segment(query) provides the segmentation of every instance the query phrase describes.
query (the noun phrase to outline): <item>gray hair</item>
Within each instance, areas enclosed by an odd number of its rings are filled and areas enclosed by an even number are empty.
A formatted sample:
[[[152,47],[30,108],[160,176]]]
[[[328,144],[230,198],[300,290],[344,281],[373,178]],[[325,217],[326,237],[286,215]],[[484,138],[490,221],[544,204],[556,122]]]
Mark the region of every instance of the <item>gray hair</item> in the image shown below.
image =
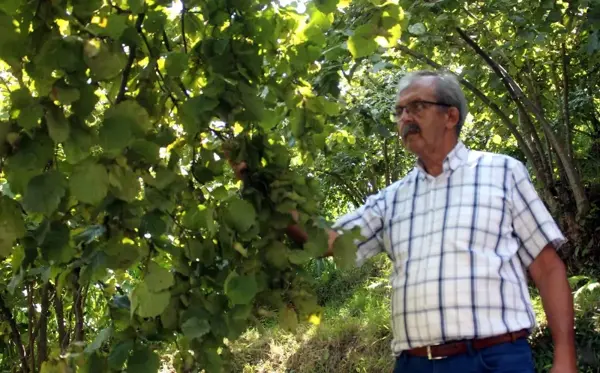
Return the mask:
[[[423,77],[434,77],[436,81],[435,93],[437,101],[456,107],[459,111],[459,120],[456,126],[456,130],[457,136],[459,136],[466,117],[468,112],[468,108],[467,101],[461,88],[458,79],[454,74],[442,71],[421,70],[408,73],[402,77],[398,84],[398,91],[396,99],[398,99],[402,91],[407,88],[417,80]]]

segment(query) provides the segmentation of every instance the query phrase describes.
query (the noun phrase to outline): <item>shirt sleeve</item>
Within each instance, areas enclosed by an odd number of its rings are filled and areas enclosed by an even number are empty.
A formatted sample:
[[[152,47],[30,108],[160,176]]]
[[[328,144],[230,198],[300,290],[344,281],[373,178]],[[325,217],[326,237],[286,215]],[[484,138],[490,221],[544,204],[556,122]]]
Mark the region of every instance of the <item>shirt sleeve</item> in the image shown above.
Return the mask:
[[[356,265],[360,266],[367,260],[383,250],[383,221],[385,205],[384,194],[381,192],[367,198],[365,204],[353,211],[339,218],[333,225],[333,229],[337,231],[342,230],[349,230],[359,226],[362,237],[362,239],[356,240],[357,252]]]
[[[513,231],[521,242],[521,246],[518,251],[517,254],[523,264],[526,268],[530,266],[533,261],[546,246],[550,244],[557,250],[566,242],[565,238],[557,224],[536,191],[528,172],[525,167],[521,162],[517,162],[512,171],[511,208]]]

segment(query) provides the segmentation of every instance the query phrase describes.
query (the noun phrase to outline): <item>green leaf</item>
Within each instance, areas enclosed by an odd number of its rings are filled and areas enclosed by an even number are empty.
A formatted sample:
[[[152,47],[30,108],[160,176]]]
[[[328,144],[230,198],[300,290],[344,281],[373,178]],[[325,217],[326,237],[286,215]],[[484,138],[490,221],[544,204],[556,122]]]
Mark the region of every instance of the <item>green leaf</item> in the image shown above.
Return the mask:
[[[56,144],[61,143],[67,140],[69,136],[70,130],[69,124],[61,108],[53,106],[48,109],[45,116],[48,127],[49,134]]]
[[[119,14],[112,14],[107,17],[107,24],[101,33],[101,35],[104,35],[116,40],[120,38],[123,33],[128,26],[127,22],[128,16]]]
[[[211,117],[209,114],[213,110],[218,106],[219,102],[216,100],[202,96],[197,96],[187,100],[180,108],[179,117],[186,132],[190,135],[195,134],[203,129],[208,127]]]
[[[316,7],[320,11],[325,14],[328,14],[335,11],[337,7],[338,0],[314,0],[314,3]]]
[[[279,313],[279,324],[284,330],[291,331],[295,331],[298,325],[298,317],[294,309],[293,309],[285,305]]]
[[[107,327],[99,332],[94,339],[92,343],[85,348],[84,352],[87,354],[93,353],[102,347],[102,345],[110,339],[113,333],[113,328],[111,327]]]
[[[100,46],[88,41],[84,48],[84,60],[91,72],[92,78],[99,81],[110,80],[120,74],[127,64],[127,56],[119,44],[108,44],[100,42]]]
[[[179,301],[177,297],[171,297],[169,304],[160,316],[161,323],[164,328],[168,330],[176,330],[178,326]]]
[[[413,34],[419,36],[424,34],[427,30],[424,24],[422,23],[417,23],[413,24],[408,27],[408,31]]]
[[[141,139],[135,141],[130,145],[128,154],[128,158],[138,157],[142,160],[150,164],[155,164],[159,162],[160,146],[155,143],[145,140]]]
[[[80,98],[72,104],[72,109],[75,115],[82,120],[88,117],[93,111],[96,105],[100,98],[95,94],[95,88],[90,85],[85,85],[79,89]]]
[[[131,340],[126,340],[117,344],[112,348],[108,358],[108,363],[110,368],[116,371],[120,371],[127,360],[134,346],[134,342]]]
[[[160,33],[164,28],[166,24],[167,20],[167,16],[164,12],[160,11],[153,10],[148,12],[147,11],[147,16],[145,21],[143,25],[145,29],[149,32],[154,33]]]
[[[76,101],[80,99],[81,95],[79,89],[61,85],[55,85],[52,90],[52,95],[54,99],[64,105],[69,105]]]
[[[140,252],[137,245],[132,240],[126,239],[123,240],[115,239],[108,242],[104,248],[104,252],[107,254],[106,264],[107,268],[113,269],[127,269],[137,262],[140,256]]]
[[[367,56],[373,53],[377,50],[378,46],[376,42],[373,38],[360,35],[352,35],[348,40],[348,49],[351,53],[354,59],[356,59]]]
[[[167,74],[174,77],[178,77],[186,71],[188,63],[188,57],[185,53],[179,52],[170,52],[167,56],[165,63],[165,67]]]
[[[182,224],[187,228],[195,231],[199,231],[201,229],[207,229],[210,233],[215,234],[216,228],[214,221],[214,210],[211,208],[207,208],[201,204],[197,206],[193,206],[187,209],[182,219]]]
[[[107,194],[109,184],[108,173],[105,167],[97,163],[86,162],[76,166],[69,180],[69,185],[71,192],[75,198],[84,203],[95,205],[101,202]]]
[[[265,256],[267,261],[275,267],[279,269],[285,269],[288,265],[288,248],[282,242],[278,241],[273,241],[265,250]]]
[[[98,9],[102,6],[104,0],[73,0],[73,12],[76,17],[81,18],[86,18],[90,16]]]
[[[165,310],[169,303],[171,295],[169,291],[153,292],[149,289],[145,282],[142,282],[137,285],[130,295],[131,303],[131,312],[137,314],[142,317],[155,317],[161,314]]]
[[[96,352],[92,352],[89,356],[86,357],[85,364],[81,370],[81,373],[103,373],[107,371],[107,361],[105,357]]]
[[[21,210],[17,202],[4,195],[0,195],[0,257],[8,257],[11,253],[14,242],[18,239],[24,237],[26,230]]]
[[[70,245],[70,229],[66,224],[58,221],[53,221],[50,225],[50,229],[45,237],[41,247],[41,253],[43,258],[50,262],[58,264],[69,262],[76,254],[75,248]]]
[[[288,258],[290,262],[297,265],[301,265],[307,263],[313,257],[310,253],[303,250],[291,250],[289,253]]]
[[[248,202],[244,200],[238,199],[234,199],[228,203],[227,209],[225,213],[227,221],[234,229],[241,233],[246,232],[254,223],[256,219],[256,212],[253,206]]]
[[[234,305],[239,304],[249,304],[255,296],[258,290],[256,279],[254,276],[238,276],[236,272],[231,272],[225,284],[225,293],[230,300]]]
[[[66,182],[64,177],[59,171],[50,171],[34,177],[28,182],[23,200],[23,205],[26,211],[30,213],[41,213],[50,216],[58,207],[62,198],[65,196],[66,190],[65,186]]]
[[[105,151],[116,155],[127,146],[129,146],[133,138],[133,135],[131,130],[132,126],[126,121],[120,120],[117,118],[105,118],[102,126],[99,132],[99,144]]]
[[[147,269],[148,272],[144,280],[149,290],[155,292],[159,292],[166,289],[174,285],[174,278],[173,274],[153,261],[149,265]]]
[[[127,202],[133,202],[137,197],[141,191],[141,187],[139,179],[135,172],[130,169],[116,165],[111,165],[109,168],[109,182],[112,187],[111,191],[117,198]]]
[[[72,125],[70,131],[70,135],[66,142],[63,143],[63,149],[65,153],[67,162],[73,165],[82,161],[88,157],[92,147],[95,143],[95,138],[91,129],[84,125]]]
[[[143,216],[140,226],[140,230],[143,235],[147,233],[155,237],[159,237],[167,231],[167,224],[163,219],[161,214],[157,212],[150,212]]]
[[[147,346],[137,346],[129,358],[127,362],[127,373],[154,373],[159,371],[160,365],[160,357]]]
[[[0,10],[12,16],[12,15],[16,14],[21,4],[21,2],[17,0],[3,0],[1,1],[0,2]]]
[[[37,103],[33,103],[33,104],[21,110],[18,117],[17,122],[19,126],[25,129],[29,130],[33,129],[38,126],[40,120],[44,115],[44,111],[42,106]]]
[[[189,338],[192,339],[200,338],[210,332],[210,326],[208,322],[204,319],[200,319],[196,317],[192,317],[184,322],[181,327],[184,335]]]
[[[333,244],[333,248],[334,260],[337,266],[343,269],[349,269],[355,266],[356,258],[356,245],[354,242],[354,235],[346,233],[337,237]]]
[[[308,239],[304,245],[304,250],[310,253],[312,257],[319,257],[323,255],[327,252],[328,246],[328,235],[326,231],[317,227],[311,227],[307,229]]]
[[[126,100],[106,111],[105,120],[108,119],[114,120],[120,122],[124,125],[131,126],[131,130],[135,135],[142,136],[152,129],[152,123],[148,113],[145,108],[140,105],[136,100]]]
[[[144,10],[144,6],[145,0],[127,0],[127,3],[131,11],[136,14],[142,13]]]

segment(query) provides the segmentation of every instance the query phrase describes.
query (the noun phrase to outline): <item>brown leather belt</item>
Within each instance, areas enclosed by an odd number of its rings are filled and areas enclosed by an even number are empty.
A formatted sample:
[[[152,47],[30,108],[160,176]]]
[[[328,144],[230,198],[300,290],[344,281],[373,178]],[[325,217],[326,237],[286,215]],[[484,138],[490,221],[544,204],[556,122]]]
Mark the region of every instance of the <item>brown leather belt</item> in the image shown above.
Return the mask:
[[[489,337],[467,341],[457,341],[439,345],[420,347],[405,351],[407,354],[412,356],[427,357],[430,359],[439,359],[468,352],[469,350],[468,343],[470,342],[473,349],[478,350],[493,346],[499,344],[509,342],[513,342],[521,338],[527,337],[529,333],[526,329],[515,332],[513,332],[491,337]]]

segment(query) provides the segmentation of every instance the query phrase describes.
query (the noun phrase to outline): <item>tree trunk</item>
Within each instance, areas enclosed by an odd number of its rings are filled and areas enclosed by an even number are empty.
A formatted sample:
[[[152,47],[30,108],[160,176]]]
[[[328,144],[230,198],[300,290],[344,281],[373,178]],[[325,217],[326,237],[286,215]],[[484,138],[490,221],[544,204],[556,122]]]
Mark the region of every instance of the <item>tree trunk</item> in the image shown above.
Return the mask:
[[[25,348],[22,342],[21,336],[17,325],[12,313],[5,303],[4,298],[0,295],[0,310],[1,314],[5,321],[9,324],[11,332],[11,339],[14,345],[17,350],[18,355],[21,362],[21,371],[24,373],[29,373],[29,368]]]
[[[29,339],[28,348],[28,361],[31,372],[35,373],[36,369],[35,360],[35,329],[36,321],[34,305],[33,296],[33,284],[28,284],[27,287],[28,318],[28,335]]]
[[[37,339],[38,337],[38,349],[37,364],[38,370],[41,370],[41,366],[43,362],[47,359],[48,351],[47,336],[48,318],[49,312],[51,283],[47,282],[42,289],[41,294],[41,311],[38,326]]]
[[[55,295],[54,303],[56,320],[57,322],[57,328],[59,339],[59,343],[61,354],[65,352],[67,347],[69,344],[69,336],[65,328],[64,311],[63,303],[61,295],[57,292]]]
[[[84,315],[83,302],[83,286],[79,283],[80,275],[80,268],[78,268],[74,272],[76,276],[73,276],[74,296],[73,294],[74,302],[75,325],[74,336],[74,341],[84,341]]]
[[[391,184],[391,180],[390,167],[389,160],[388,143],[389,139],[387,136],[384,140],[383,147],[384,158],[385,168],[385,182],[386,187],[390,185]]]

